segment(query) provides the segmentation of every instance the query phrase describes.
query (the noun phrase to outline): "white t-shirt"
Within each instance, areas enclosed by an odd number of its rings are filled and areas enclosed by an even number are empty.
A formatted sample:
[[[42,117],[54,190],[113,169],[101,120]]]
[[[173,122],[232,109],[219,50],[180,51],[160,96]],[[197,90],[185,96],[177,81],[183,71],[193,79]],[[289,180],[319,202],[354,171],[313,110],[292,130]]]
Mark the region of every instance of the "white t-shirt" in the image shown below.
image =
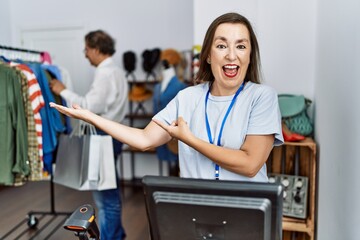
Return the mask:
[[[73,103],[79,104],[82,107],[87,109],[101,116],[114,121],[121,122],[124,118],[127,112],[128,90],[128,85],[123,72],[115,63],[111,57],[109,57],[103,61],[96,67],[94,79],[89,91],[87,92],[85,96],[81,96],[67,89],[63,90],[60,94],[66,101],[70,107]]]
[[[222,146],[233,149],[240,149],[245,139],[246,135],[260,135],[275,134],[275,138],[274,145],[281,145],[283,142],[281,127],[281,116],[278,104],[278,99],[276,91],[269,86],[247,82],[244,88],[237,98],[228,116],[223,129],[221,144]],[[179,117],[182,116],[189,126],[192,133],[199,138],[205,141],[209,141],[206,128],[205,115],[205,100],[206,94],[209,88],[209,83],[204,83],[184,89],[161,111],[153,117],[169,124]],[[211,179],[215,179],[215,164],[203,155],[187,145],[179,141],[179,164],[181,177],[192,178]],[[216,144],[223,119],[233,97],[234,96],[212,96],[210,93],[207,106],[207,112],[214,144]],[[231,172],[225,169],[220,168],[220,180],[226,180],[259,181],[264,182],[268,182],[266,166],[265,163],[255,177],[251,178]]]

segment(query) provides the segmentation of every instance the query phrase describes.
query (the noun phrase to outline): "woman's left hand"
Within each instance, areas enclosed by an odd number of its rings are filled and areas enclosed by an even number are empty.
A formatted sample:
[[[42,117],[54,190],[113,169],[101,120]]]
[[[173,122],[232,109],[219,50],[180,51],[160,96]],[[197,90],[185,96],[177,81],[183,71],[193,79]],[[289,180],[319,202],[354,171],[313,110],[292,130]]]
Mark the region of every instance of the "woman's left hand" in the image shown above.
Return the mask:
[[[179,140],[185,143],[187,143],[190,137],[194,136],[193,135],[186,121],[181,117],[179,117],[179,118],[171,123],[171,125],[167,125],[167,124],[155,119],[152,120],[166,131],[168,132],[170,136]]]

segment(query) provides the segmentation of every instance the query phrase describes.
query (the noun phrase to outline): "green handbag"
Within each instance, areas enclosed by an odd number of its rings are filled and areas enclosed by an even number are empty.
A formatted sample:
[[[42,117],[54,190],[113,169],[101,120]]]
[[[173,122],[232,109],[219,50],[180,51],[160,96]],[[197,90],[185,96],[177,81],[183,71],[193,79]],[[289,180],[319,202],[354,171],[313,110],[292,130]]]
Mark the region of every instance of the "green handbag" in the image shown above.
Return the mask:
[[[307,110],[311,103],[311,100],[307,99],[303,95],[283,94],[279,94],[278,97],[279,101],[279,105],[282,118],[286,125],[292,132],[300,134],[306,136],[312,135],[313,131],[313,125],[307,114]]]

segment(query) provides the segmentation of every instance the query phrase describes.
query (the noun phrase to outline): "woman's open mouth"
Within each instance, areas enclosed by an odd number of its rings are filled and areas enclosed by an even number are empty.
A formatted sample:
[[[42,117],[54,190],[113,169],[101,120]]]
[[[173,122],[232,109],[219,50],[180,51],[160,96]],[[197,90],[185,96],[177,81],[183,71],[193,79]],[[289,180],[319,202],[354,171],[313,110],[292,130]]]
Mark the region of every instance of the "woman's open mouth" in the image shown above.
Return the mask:
[[[223,67],[223,71],[225,75],[226,76],[230,78],[232,78],[236,76],[238,72],[239,66],[235,65],[226,65],[224,66]]]

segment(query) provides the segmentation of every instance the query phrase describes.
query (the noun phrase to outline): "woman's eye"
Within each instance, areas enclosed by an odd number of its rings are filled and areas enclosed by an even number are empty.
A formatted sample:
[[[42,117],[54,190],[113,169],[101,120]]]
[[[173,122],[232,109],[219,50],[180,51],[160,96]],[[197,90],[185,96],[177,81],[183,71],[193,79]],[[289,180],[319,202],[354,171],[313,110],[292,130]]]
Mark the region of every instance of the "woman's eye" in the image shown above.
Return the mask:
[[[222,49],[226,48],[226,46],[222,44],[218,44],[217,47],[218,48]]]
[[[244,45],[238,45],[237,48],[240,49],[246,49],[246,46]]]

